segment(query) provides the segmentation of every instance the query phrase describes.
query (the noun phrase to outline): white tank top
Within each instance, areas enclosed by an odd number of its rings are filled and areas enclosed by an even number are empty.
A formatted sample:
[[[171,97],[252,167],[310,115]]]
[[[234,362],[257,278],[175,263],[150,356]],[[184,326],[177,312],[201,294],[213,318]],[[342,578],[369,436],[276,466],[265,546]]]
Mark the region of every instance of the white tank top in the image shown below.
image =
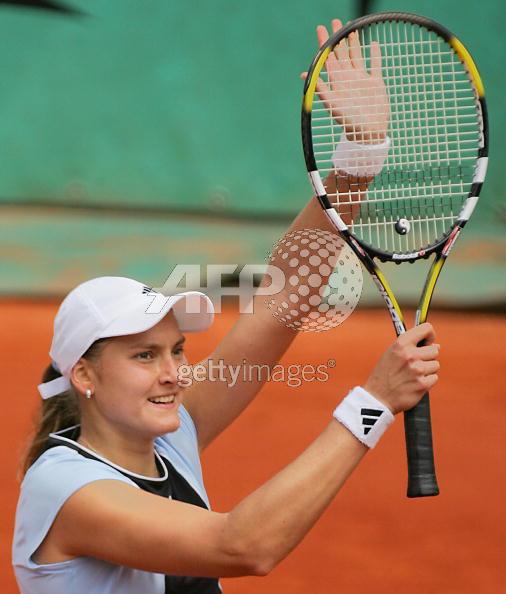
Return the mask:
[[[163,594],[173,591],[166,582],[165,575],[124,567],[89,557],[79,557],[61,562],[39,565],[31,558],[43,541],[60,509],[67,499],[80,488],[94,481],[106,479],[118,480],[139,488],[139,483],[146,481],[153,483],[166,481],[167,466],[163,461],[164,457],[192,488],[209,509],[209,503],[203,481],[195,426],[188,412],[181,405],[180,410],[181,425],[178,430],[155,439],[155,454],[157,458],[157,465],[164,473],[159,479],[133,474],[77,444],[78,448],[83,450],[83,456],[76,449],[76,442],[68,437],[70,428],[51,435],[52,439],[57,439],[61,444],[46,450],[29,469],[23,480],[17,508],[13,545],[13,565],[21,594]],[[219,586],[206,585],[200,592],[220,592]]]

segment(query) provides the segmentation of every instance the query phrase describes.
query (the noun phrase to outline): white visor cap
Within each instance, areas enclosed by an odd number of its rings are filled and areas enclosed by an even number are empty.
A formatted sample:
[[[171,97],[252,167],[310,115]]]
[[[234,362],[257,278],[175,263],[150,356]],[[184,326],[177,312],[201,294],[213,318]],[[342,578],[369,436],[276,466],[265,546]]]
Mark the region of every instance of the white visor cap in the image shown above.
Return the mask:
[[[167,296],[135,280],[123,277],[99,277],[80,284],[69,293],[61,304],[54,321],[54,334],[49,354],[53,365],[63,376],[37,386],[42,399],[48,399],[70,389],[71,385],[69,379],[71,370],[81,357],[97,339],[141,333],[153,327],[172,310],[181,332],[195,332],[207,329],[212,323],[214,315],[214,308],[210,299],[202,292],[192,291]]]

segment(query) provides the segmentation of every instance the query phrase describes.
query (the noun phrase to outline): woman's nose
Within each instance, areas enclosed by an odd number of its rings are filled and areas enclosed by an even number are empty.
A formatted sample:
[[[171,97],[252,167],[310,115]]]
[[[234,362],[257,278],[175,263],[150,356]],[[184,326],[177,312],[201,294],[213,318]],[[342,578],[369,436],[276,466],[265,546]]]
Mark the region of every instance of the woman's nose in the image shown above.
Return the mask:
[[[172,356],[171,356],[163,360],[162,367],[160,375],[160,383],[176,383],[178,378],[178,366]]]

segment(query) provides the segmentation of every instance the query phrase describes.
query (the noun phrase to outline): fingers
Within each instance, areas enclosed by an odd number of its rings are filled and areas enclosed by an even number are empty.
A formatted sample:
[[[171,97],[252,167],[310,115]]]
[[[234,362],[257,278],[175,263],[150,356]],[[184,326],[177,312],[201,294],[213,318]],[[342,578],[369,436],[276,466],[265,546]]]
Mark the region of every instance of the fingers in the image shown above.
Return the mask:
[[[335,52],[339,60],[340,66],[345,69],[356,68],[364,70],[364,65],[360,43],[358,32],[352,32],[348,37],[340,42],[335,49]],[[342,22],[338,19],[334,19],[332,22],[332,27],[333,33],[337,33],[342,27]]]
[[[431,324],[425,323],[401,335],[384,354],[369,377],[365,385],[366,389],[388,405],[390,409],[396,412],[413,408],[419,401],[423,394],[429,392],[437,382],[440,366],[438,359],[439,353],[439,345],[434,343],[418,347],[418,342],[424,338],[430,341],[434,340],[435,334]]]
[[[430,345],[434,342],[435,338],[435,331],[430,323],[423,323],[407,331],[399,337],[398,342],[403,345],[416,345],[424,340],[426,345]]]
[[[334,52],[337,57],[339,62],[339,66],[343,69],[350,69],[353,67],[350,58],[350,54],[347,41],[344,39],[335,47]]]
[[[440,346],[439,344],[433,344],[426,346],[418,347],[417,352],[420,359],[424,361],[427,361],[435,359],[439,356]]]
[[[326,107],[329,111],[332,111],[331,91],[325,82],[320,78],[316,81],[316,91],[320,98],[324,103]],[[303,72],[299,75],[302,80],[307,80],[308,72]]]
[[[332,25],[332,29],[333,33],[335,33],[340,29],[342,28],[342,23],[340,19],[333,19],[331,23]]]
[[[365,68],[363,60],[361,47],[358,33],[355,31],[348,36],[349,42],[349,54],[354,67],[360,69],[364,70]]]
[[[327,110],[335,116],[337,117],[338,115],[337,111],[334,106],[332,100],[332,92],[328,85],[324,81],[319,78],[316,84],[316,90],[320,98],[323,102]]]
[[[439,355],[439,345],[435,344],[419,347],[413,346],[409,347],[409,354],[407,357],[409,361],[409,368],[421,392],[427,392],[438,382],[438,373],[440,369],[440,364],[437,358]]]
[[[423,373],[425,376],[429,376],[437,373],[440,369],[440,363],[436,360],[433,360],[429,361],[423,362]]]
[[[373,40],[370,45],[370,75],[377,78],[381,78],[381,49],[379,43]]]
[[[338,60],[339,66],[344,69],[357,68],[355,69],[365,70],[365,65],[362,53],[362,48],[360,42],[359,34],[354,30],[347,38],[342,40],[334,49],[334,54]],[[371,76],[381,78],[381,50],[378,41],[372,41],[370,45],[370,72]],[[327,28],[323,25],[318,25],[316,29],[318,44],[320,48],[329,40],[329,34]],[[340,19],[333,19],[331,23],[333,34],[337,33],[343,26]]]
[[[406,350],[400,358],[405,360],[405,364],[409,369],[413,376],[417,377],[430,375],[438,372],[440,368],[440,362],[435,358],[425,360],[420,357],[420,348],[415,347],[414,349]]]
[[[332,104],[332,94],[331,90],[325,82],[319,77],[316,83],[316,91],[328,111],[334,114],[335,118],[339,116],[339,113]],[[303,71],[300,75],[300,78],[305,81],[307,79],[308,73]]]
[[[352,32],[347,38],[342,40],[334,49],[333,54],[329,55],[328,60],[332,68],[338,67],[344,70],[353,68],[365,70],[365,67],[358,32]],[[322,25],[318,25],[316,30],[318,43],[320,48],[329,40],[329,34],[327,28]],[[332,30],[333,34],[337,33],[342,27],[342,22],[338,19],[332,19]],[[379,53],[379,47],[376,43],[375,52],[375,64],[381,64],[381,56]],[[333,55],[338,59],[335,63],[333,59]]]
[[[318,43],[320,47],[325,44],[328,39],[329,39],[329,35],[326,27],[322,25],[318,25],[316,29]]]
[[[424,391],[427,392],[431,391],[433,387],[434,387],[438,380],[438,375],[434,374],[430,375],[424,376],[421,382]]]
[[[350,59],[350,55],[347,41],[344,38],[334,49],[334,53],[337,57],[339,66],[343,69],[348,69],[352,68],[352,64]],[[332,22],[333,33],[337,33],[342,27],[342,22],[338,19],[334,19]]]
[[[319,47],[321,47],[329,40],[329,35],[326,27],[322,25],[318,25],[316,30]],[[338,65],[335,55],[331,52],[328,57],[326,67],[327,71],[336,69]],[[335,18],[332,22],[333,33],[335,33],[341,25],[339,20]]]
[[[317,32],[317,37],[320,48],[329,38],[329,35],[326,27],[322,25],[318,25],[316,30]],[[332,28],[332,32],[335,34],[338,30],[342,28],[342,22],[338,19],[333,19],[331,22]]]
[[[421,377],[437,373],[440,369],[440,364],[437,360],[423,361],[419,360],[415,360],[410,362],[409,366],[414,374]]]

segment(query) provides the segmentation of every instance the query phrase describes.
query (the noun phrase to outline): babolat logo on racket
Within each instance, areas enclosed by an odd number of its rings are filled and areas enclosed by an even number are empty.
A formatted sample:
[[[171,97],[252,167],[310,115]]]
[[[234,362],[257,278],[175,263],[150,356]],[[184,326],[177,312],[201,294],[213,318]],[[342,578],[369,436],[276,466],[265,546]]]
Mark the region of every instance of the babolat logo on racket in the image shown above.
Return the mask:
[[[424,257],[426,253],[426,250],[421,250],[417,252],[407,253],[393,253],[392,256],[393,260],[414,260],[418,258]]]
[[[381,415],[383,414],[383,411],[377,409],[363,408],[361,410],[362,421],[362,425],[364,425],[364,435],[367,435],[376,423]]]

